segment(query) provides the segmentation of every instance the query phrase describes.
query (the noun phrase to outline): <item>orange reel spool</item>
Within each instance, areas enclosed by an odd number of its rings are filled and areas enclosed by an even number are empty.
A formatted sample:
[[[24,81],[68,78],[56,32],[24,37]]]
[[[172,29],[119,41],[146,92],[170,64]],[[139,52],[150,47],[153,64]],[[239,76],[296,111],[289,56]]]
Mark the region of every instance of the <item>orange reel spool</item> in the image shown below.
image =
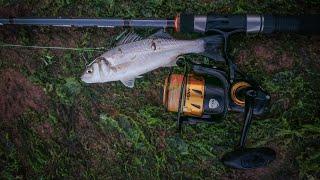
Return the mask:
[[[201,117],[204,109],[203,104],[204,100],[205,82],[204,78],[193,74],[188,74],[186,81],[185,90],[182,95],[181,104],[181,111],[183,115],[190,116]],[[173,74],[166,78],[164,87],[163,98],[163,103],[169,112],[178,112],[179,108],[180,95],[184,76],[180,74]]]

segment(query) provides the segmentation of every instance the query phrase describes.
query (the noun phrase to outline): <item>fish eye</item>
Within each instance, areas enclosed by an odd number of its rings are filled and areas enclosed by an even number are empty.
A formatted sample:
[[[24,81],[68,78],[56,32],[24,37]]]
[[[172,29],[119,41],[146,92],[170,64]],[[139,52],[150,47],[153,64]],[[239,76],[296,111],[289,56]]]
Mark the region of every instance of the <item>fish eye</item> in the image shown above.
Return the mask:
[[[89,74],[91,74],[93,72],[92,69],[88,69],[86,72]]]

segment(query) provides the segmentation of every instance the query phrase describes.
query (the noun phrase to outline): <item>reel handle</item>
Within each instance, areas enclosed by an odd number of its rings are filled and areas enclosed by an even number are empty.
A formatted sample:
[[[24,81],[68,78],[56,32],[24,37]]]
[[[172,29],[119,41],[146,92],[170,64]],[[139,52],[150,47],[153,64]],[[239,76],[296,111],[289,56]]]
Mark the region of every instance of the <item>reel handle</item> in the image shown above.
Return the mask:
[[[239,144],[239,148],[243,148],[245,147],[245,143],[247,138],[248,131],[250,127],[252,119],[255,98],[257,97],[257,92],[254,90],[251,89],[246,92],[245,103],[244,123],[243,126],[240,140]]]
[[[257,98],[257,93],[254,89],[249,89],[246,93],[245,102],[245,106],[244,123],[240,140],[238,147],[234,151],[226,153],[222,158],[223,165],[233,168],[240,169],[252,169],[266,166],[272,162],[276,157],[276,154],[274,150],[265,147],[255,148],[245,148],[245,144],[247,137],[248,131],[250,127],[252,119],[253,112],[255,101],[256,96]]]

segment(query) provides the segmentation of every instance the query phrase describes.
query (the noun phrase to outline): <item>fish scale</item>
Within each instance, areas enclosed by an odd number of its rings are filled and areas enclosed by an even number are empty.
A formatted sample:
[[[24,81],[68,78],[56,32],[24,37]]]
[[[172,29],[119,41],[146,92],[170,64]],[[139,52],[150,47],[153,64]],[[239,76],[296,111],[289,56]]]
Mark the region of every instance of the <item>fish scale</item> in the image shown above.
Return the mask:
[[[127,59],[129,60],[135,56],[151,53],[173,49],[184,47],[189,45],[194,46],[193,44],[196,43],[200,45],[200,48],[202,42],[190,41],[181,40],[181,41],[177,40],[159,39],[147,39],[140,41],[122,45],[119,46],[114,48],[108,52],[102,55],[102,57],[104,57],[113,65],[117,65],[122,63],[125,61],[121,61]],[[155,45],[155,51],[152,46],[153,42]],[[125,56],[127,57],[122,57]]]

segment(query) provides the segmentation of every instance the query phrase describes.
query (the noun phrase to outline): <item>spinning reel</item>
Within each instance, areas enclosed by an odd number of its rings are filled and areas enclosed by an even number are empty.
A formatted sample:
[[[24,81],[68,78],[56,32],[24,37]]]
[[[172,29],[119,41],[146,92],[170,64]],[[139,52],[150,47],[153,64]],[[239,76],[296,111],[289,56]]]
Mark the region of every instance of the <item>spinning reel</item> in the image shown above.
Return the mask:
[[[223,70],[216,68],[189,62],[184,74],[170,74],[165,81],[163,93],[163,103],[168,111],[178,113],[178,126],[180,131],[182,124],[194,124],[202,122],[213,123],[225,117],[228,112],[239,112],[244,113],[244,123],[239,144],[234,151],[224,155],[222,162],[227,166],[240,169],[249,169],[261,167],[268,165],[271,161],[275,159],[275,153],[272,149],[266,148],[245,148],[246,139],[253,115],[262,115],[266,110],[270,97],[263,89],[254,82],[249,80],[243,76],[237,77],[233,83],[230,82],[227,75]]]
[[[163,103],[169,112],[175,112],[178,114],[177,123],[180,132],[182,124],[194,124],[202,122],[213,123],[225,117],[228,112],[233,112],[244,113],[244,122],[239,143],[233,151],[225,154],[222,159],[223,164],[231,168],[244,169],[252,169],[266,166],[272,162],[276,157],[275,151],[269,148],[246,148],[245,144],[253,116],[263,115],[267,111],[267,106],[270,100],[270,95],[260,87],[257,83],[250,79],[238,70],[236,66],[228,56],[227,49],[228,37],[234,33],[244,31],[240,28],[229,32],[224,32],[218,29],[211,30],[224,36],[224,54],[226,63],[228,66],[228,71],[218,68],[202,64],[196,64],[192,62],[185,62],[185,74],[169,74],[165,81],[163,93]],[[178,66],[183,65],[178,60]]]

